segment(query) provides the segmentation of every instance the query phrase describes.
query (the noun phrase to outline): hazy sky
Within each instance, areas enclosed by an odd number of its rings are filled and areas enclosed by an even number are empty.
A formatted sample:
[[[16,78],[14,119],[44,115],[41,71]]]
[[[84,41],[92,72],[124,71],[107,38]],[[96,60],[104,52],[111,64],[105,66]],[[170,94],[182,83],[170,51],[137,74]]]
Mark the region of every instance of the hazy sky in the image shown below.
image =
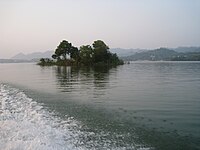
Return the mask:
[[[125,48],[149,48],[149,49],[161,47],[195,46],[200,46],[200,0],[0,0],[0,58],[9,58],[19,52],[28,53],[36,51],[41,51],[54,50],[61,40],[65,39],[71,42],[78,47],[84,44],[90,44],[97,39],[102,39],[112,48],[118,47]]]

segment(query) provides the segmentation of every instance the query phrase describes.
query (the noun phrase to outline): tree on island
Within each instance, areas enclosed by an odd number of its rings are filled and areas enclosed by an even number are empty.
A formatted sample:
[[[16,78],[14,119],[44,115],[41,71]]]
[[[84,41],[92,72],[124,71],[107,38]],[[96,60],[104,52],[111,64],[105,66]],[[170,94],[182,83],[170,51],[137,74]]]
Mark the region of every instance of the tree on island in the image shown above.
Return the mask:
[[[70,59],[76,59],[76,57],[78,54],[78,48],[77,48],[73,46],[72,45],[72,44],[65,40],[63,40],[57,47],[55,51],[55,54],[52,55],[52,58],[60,60],[62,56],[62,59],[66,61],[67,59],[67,55],[71,56],[70,57]]]
[[[93,45],[94,53],[94,63],[104,62],[106,63],[109,59],[109,48],[103,41],[99,40],[95,41],[94,42],[92,45]]]
[[[123,61],[120,60],[116,54],[112,54],[109,50],[109,48],[103,41],[99,40],[93,42],[92,47],[90,45],[82,46],[80,48],[80,53],[81,63],[85,65],[92,65],[90,64],[99,65],[118,65],[123,64]]]
[[[56,61],[54,61],[50,62],[53,65],[72,65],[95,66],[114,66],[123,64],[123,61],[119,59],[117,55],[116,54],[112,54],[109,50],[109,48],[102,40],[98,40],[93,42],[92,46],[88,45],[84,45],[80,47],[80,49],[78,49],[78,48],[73,46],[72,44],[65,40],[63,40],[57,47],[54,54],[52,56],[53,59],[56,59]],[[40,63],[38,64],[42,65],[49,65],[49,61],[48,60],[48,64],[46,64],[44,59],[41,59]],[[69,56],[69,58],[66,57]]]
[[[80,54],[79,52],[80,56],[80,61],[82,64],[89,65],[93,63],[94,55],[94,51],[90,45],[86,45],[85,47],[84,45],[80,47]]]

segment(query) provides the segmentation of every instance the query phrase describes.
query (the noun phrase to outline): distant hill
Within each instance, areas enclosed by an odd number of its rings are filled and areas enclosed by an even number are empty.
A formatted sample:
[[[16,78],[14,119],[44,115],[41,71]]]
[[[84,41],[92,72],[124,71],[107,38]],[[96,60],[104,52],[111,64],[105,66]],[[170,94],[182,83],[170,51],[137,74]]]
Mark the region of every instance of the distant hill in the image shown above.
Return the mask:
[[[14,59],[0,59],[0,63],[23,63],[36,62],[33,60],[28,60]]]
[[[115,53],[120,57],[129,56],[135,54],[136,52],[140,52],[147,51],[146,49],[128,49],[116,48],[112,48],[111,47],[110,52]]]
[[[172,48],[172,50],[173,50],[180,53],[193,52],[200,52],[200,47],[180,47],[176,48]]]
[[[200,52],[184,52],[186,53],[180,52],[176,52],[176,51],[165,48],[159,48],[159,49],[147,51],[146,52],[136,53],[135,54],[130,56],[122,57],[123,60],[128,61],[148,60],[149,61],[181,61],[200,61]]]
[[[184,53],[188,52],[189,53],[195,52],[200,52],[200,47],[179,47],[177,48],[162,48],[154,50],[142,49],[130,49],[116,48],[112,48],[109,50],[113,53],[115,53],[120,57],[125,60],[166,60],[173,59],[170,57],[176,57],[178,54],[182,56],[180,53]],[[20,60],[37,60],[41,58],[51,58],[51,57],[54,52],[55,51],[47,51],[45,52],[36,52],[28,54],[20,53],[12,57],[11,59]]]
[[[171,59],[173,61],[200,61],[200,52],[187,52],[185,53],[180,53],[176,56]]]
[[[116,48],[112,48],[109,50],[113,53],[115,53],[120,57],[124,57],[134,55],[135,53],[146,52],[150,50],[148,49],[130,49]],[[173,50],[174,50],[174,51],[179,53],[192,52],[200,52],[200,47],[180,47],[176,48],[168,48],[166,49]]]
[[[51,58],[51,57],[54,52],[52,51],[47,51],[45,52],[36,52],[28,54],[26,54],[20,53],[12,57],[11,59],[15,59],[26,60],[36,60],[42,58]]]
[[[145,60],[154,61],[165,60],[169,60],[173,57],[177,56],[179,54],[173,50],[170,50],[166,48],[158,48],[160,49],[146,51],[144,52],[136,53],[133,55],[125,57],[122,57],[122,59],[129,61]]]
[[[51,58],[51,57],[54,52],[55,51],[48,51],[44,52],[36,52],[28,54],[20,53],[19,53],[11,58],[12,59],[30,60],[34,59],[47,58]],[[116,48],[112,48],[109,50],[113,53],[115,53],[120,57],[127,56],[135,54],[137,52],[141,52],[146,50],[142,49],[128,49]]]

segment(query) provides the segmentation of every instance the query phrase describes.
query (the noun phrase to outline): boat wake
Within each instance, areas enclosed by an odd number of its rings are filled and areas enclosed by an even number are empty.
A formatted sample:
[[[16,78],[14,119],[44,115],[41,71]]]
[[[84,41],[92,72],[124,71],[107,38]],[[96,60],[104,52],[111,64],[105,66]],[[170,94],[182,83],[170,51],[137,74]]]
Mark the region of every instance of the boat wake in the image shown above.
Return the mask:
[[[49,149],[47,150],[56,149],[60,150],[65,149],[84,149],[84,147],[78,147],[75,145],[79,143],[78,135],[80,134],[78,130],[76,130],[77,122],[72,118],[68,117],[68,119],[63,121],[61,119],[57,118],[44,109],[41,105],[29,98],[22,92],[17,89],[12,88],[6,85],[1,84],[0,87],[0,149],[8,150],[13,149],[27,150],[32,149]]]
[[[80,122],[76,120],[71,117],[66,116],[66,118],[59,118],[54,112],[50,112],[46,109],[39,103],[30,98],[23,92],[17,89],[4,84],[0,84],[0,149],[7,150],[31,150],[35,149],[44,150],[74,150],[97,149],[126,149],[143,150],[147,150],[150,148],[145,148],[141,146],[121,146],[117,144],[110,139],[102,138],[106,136],[104,132],[100,134],[92,132],[81,130],[82,126]]]

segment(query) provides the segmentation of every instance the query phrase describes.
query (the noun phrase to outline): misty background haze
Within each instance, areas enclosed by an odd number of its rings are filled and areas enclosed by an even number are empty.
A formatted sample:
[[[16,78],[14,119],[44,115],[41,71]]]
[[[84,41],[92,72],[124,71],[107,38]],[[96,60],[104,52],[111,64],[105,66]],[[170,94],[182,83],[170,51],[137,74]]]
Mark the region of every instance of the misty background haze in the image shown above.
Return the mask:
[[[52,51],[54,50],[61,40],[65,39],[73,43],[73,45],[78,47],[87,44],[91,44],[94,40],[101,39],[105,41],[109,46],[111,48],[139,48],[152,49],[160,47],[196,46],[199,46],[200,38],[200,0],[194,0],[124,0],[75,0],[77,1],[69,0],[14,0],[1,0],[0,3],[0,58],[10,58],[16,54],[21,52],[24,53]]]

